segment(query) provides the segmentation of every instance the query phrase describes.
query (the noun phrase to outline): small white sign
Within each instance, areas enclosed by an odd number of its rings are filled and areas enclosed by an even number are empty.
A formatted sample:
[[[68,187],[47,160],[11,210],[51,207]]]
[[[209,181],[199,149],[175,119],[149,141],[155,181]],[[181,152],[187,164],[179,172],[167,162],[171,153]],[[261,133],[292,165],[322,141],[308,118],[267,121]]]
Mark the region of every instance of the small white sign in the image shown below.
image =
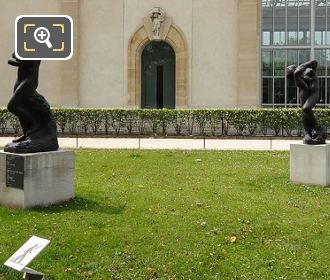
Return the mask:
[[[32,236],[29,240],[12,255],[4,264],[5,265],[18,271],[22,272],[27,265],[43,250],[45,249],[50,242],[50,240],[45,239],[37,237],[38,236]]]

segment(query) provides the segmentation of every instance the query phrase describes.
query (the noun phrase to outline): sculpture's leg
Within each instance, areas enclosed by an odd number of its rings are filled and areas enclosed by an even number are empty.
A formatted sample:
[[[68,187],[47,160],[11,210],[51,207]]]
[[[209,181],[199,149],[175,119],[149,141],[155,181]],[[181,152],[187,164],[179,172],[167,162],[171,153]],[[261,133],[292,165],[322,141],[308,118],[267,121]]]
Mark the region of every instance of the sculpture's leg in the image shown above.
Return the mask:
[[[50,123],[49,122],[53,121],[52,116],[51,110],[49,105],[45,98],[36,91],[35,91],[33,95],[29,100],[30,106],[30,112],[34,119],[33,126],[31,129],[31,134],[48,125]]]
[[[316,119],[314,113],[311,108],[306,108],[304,109],[303,110],[303,122],[305,130],[307,134],[305,135],[304,140],[303,140],[305,144],[324,144],[326,139],[325,134],[321,126],[317,120]]]
[[[27,108],[29,108],[29,99],[33,94],[34,90],[32,85],[28,80],[24,80],[17,88],[14,93],[7,106],[8,111],[19,117],[20,121],[22,125],[22,129],[27,131],[29,129],[29,125],[33,122],[31,114],[28,112]],[[24,120],[23,122],[22,124],[22,120]]]
[[[33,125],[33,121],[34,123],[32,116],[26,108],[27,108],[27,103],[23,104],[16,103],[15,104],[16,100],[12,98],[7,107],[9,111],[18,117],[24,134],[26,136]]]
[[[35,91],[32,83],[28,80],[24,80],[16,89],[12,97],[7,106],[8,110],[12,113],[16,115],[19,119],[24,135],[14,140],[13,143],[17,142],[24,141],[28,135],[36,125],[36,124],[42,116],[34,117],[31,111],[32,108],[30,100],[33,100],[33,95]]]
[[[312,133],[314,118],[310,115],[313,114],[313,113],[311,108],[306,108],[308,109],[303,109],[302,114],[303,125],[306,132],[310,137],[312,137]]]
[[[50,107],[44,97],[43,97],[35,91],[28,99],[25,99],[25,103],[19,103],[14,106],[18,99],[14,99],[14,102],[10,102],[8,106],[14,113],[23,119],[28,128],[26,131],[26,139],[22,138],[23,141],[6,145],[4,149],[6,152],[21,153],[41,152],[48,151],[54,151],[58,149],[57,132],[56,122],[54,120],[51,113]]]
[[[14,139],[12,142],[15,143],[20,142],[26,140],[27,136],[27,133],[29,129],[32,125],[33,124],[31,124],[25,119],[21,117],[17,117],[19,118],[19,121],[23,131],[23,135],[19,137]]]
[[[313,137],[315,139],[318,141],[321,141],[326,139],[326,134],[320,123],[316,120],[316,117],[315,119],[315,123]]]

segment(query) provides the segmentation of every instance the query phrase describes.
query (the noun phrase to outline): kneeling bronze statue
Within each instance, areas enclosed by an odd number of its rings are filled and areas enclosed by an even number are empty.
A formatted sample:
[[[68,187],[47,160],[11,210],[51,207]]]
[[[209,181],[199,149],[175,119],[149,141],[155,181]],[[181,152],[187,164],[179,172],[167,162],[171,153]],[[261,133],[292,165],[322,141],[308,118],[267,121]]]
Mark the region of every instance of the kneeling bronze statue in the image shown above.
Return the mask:
[[[319,86],[318,77],[316,73],[317,65],[318,64],[316,60],[312,60],[298,66],[294,65],[287,66],[287,75],[288,79],[294,80],[296,85],[299,90],[299,95],[302,111],[302,119],[304,128],[306,132],[303,141],[304,144],[314,145],[325,144],[326,140],[326,134],[325,132],[315,117],[312,109],[313,109],[319,100]]]
[[[8,62],[12,66],[18,67],[17,79],[14,86],[14,94],[9,102],[7,107],[10,112],[17,116],[23,131],[23,135],[5,146],[4,151],[12,153],[31,153],[53,151],[58,150],[57,130],[56,123],[52,115],[50,107],[45,98],[36,91],[38,84],[39,68],[41,61],[27,60],[19,60],[13,53]]]

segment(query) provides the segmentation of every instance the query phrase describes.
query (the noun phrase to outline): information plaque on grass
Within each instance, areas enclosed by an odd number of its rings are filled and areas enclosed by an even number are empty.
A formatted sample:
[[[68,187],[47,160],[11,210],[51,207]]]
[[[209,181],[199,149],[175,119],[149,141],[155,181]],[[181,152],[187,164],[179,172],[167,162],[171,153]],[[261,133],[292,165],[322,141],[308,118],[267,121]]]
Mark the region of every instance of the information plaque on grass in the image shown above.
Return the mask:
[[[29,240],[18,249],[4,264],[6,266],[21,272],[25,272],[25,279],[43,279],[43,274],[32,269],[27,267],[27,266],[32,260],[36,258],[37,255],[47,247],[51,240],[44,239],[36,236],[32,236]]]
[[[6,186],[20,189],[24,189],[24,157],[16,155],[7,155],[6,158]]]

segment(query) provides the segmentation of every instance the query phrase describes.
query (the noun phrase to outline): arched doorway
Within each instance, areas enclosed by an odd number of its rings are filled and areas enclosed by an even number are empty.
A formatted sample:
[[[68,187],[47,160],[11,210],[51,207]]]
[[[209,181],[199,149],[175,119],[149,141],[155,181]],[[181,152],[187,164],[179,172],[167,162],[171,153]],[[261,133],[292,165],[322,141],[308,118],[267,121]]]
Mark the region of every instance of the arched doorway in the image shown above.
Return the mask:
[[[151,41],[144,49],[142,53],[141,74],[141,108],[161,109],[164,108],[175,108],[175,82],[176,78],[175,71],[175,61],[176,63],[175,53],[172,47],[167,43],[163,41]]]

